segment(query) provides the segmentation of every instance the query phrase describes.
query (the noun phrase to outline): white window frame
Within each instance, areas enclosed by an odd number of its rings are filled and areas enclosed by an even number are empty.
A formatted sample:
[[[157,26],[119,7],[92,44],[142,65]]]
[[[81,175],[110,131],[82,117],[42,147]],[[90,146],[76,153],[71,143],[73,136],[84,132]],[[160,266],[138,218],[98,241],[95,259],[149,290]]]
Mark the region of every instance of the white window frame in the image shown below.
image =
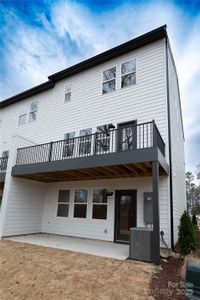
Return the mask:
[[[137,59],[136,57],[132,57],[134,58],[127,59],[124,61],[120,63],[120,89],[122,89],[134,86],[137,84]],[[122,77],[126,75],[133,74],[131,73],[135,73],[136,79],[134,84],[128,85],[124,87],[122,87]],[[133,60],[134,60],[135,60],[135,64],[136,66],[135,71],[127,72],[129,73],[122,74],[122,66],[123,64],[128,62]]]
[[[30,106],[29,112],[29,116],[28,119],[29,123],[33,123],[33,122],[37,121],[38,106],[38,102],[36,99],[35,101],[31,101]],[[37,119],[33,120],[34,119],[30,120],[30,116],[32,113],[36,113],[36,118]],[[34,103],[36,103],[37,109],[33,109],[32,111],[31,107],[32,103],[36,102]]]
[[[90,194],[89,193],[89,188],[81,187],[76,187],[78,188],[74,188],[73,191],[73,216],[72,214],[73,219],[77,219],[84,220],[88,219],[88,207]],[[86,217],[84,218],[80,217],[76,217],[74,216],[75,210],[75,206],[76,204],[81,205],[86,205]],[[76,190],[87,190],[87,202],[75,202],[75,198]]]
[[[97,220],[104,221],[108,220],[108,195],[107,198],[107,202],[105,203],[93,202],[94,189],[95,190],[102,190],[104,189],[108,191],[108,188],[104,187],[103,188],[101,187],[96,187],[92,188],[92,209],[91,216],[92,220]],[[106,216],[106,218],[105,219],[93,218],[93,207],[96,205],[103,205],[107,207]]]
[[[117,88],[117,65],[112,65],[114,66],[107,67],[107,68],[102,70],[102,80],[101,89],[101,93],[102,95],[106,95],[111,93],[116,92]],[[112,91],[105,93],[103,93],[103,84],[110,81],[114,81],[113,80],[115,81],[115,89]],[[103,72],[108,70],[114,68],[116,69],[116,73],[114,78],[108,80],[104,80],[103,76]]]
[[[18,126],[22,126],[26,124],[28,112],[28,106],[27,105],[23,105],[20,109],[19,115],[18,118]],[[20,124],[20,119],[21,117],[25,117],[24,122]]]
[[[57,198],[56,213],[56,218],[69,218],[70,214],[70,208],[71,200],[70,202],[71,194],[71,190],[68,188],[61,188],[57,190]],[[58,216],[58,208],[59,204],[69,205],[68,206],[68,215],[66,216]],[[64,202],[59,202],[59,192],[61,191],[69,191],[69,201],[67,202],[68,201]]]
[[[64,88],[65,90],[64,103],[67,103],[71,101],[72,93],[72,84],[70,83],[68,84],[66,84]],[[67,101],[66,99],[66,95],[70,95],[69,99]]]

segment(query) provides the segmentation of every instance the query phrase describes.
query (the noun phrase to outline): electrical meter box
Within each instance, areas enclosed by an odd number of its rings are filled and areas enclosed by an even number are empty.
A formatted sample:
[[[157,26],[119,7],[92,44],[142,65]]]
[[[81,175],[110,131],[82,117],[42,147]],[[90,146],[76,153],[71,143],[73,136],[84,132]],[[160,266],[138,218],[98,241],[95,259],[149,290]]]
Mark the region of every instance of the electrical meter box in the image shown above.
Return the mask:
[[[153,198],[152,200],[153,193],[151,192],[144,192],[144,222],[146,225],[149,224],[153,224]]]

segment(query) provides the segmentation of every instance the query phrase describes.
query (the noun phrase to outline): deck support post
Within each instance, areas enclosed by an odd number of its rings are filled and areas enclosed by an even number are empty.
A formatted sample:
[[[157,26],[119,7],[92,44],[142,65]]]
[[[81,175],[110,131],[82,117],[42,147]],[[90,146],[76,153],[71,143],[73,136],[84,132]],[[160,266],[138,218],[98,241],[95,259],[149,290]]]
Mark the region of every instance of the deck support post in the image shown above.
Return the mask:
[[[152,164],[152,182],[153,202],[153,230],[152,243],[151,247],[153,263],[156,265],[159,265],[160,263],[160,227],[159,208],[159,165],[158,161],[153,161]]]

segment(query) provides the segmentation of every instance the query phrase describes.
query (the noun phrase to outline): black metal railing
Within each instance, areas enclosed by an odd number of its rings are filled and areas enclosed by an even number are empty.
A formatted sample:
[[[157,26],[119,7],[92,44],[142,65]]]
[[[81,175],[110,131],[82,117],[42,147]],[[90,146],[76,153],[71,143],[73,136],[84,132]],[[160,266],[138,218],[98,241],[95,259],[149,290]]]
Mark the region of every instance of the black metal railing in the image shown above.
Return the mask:
[[[0,173],[5,173],[7,168],[8,159],[7,155],[6,157],[0,157]]]
[[[53,142],[17,149],[17,156],[16,165],[32,164],[53,161],[78,158],[119,152],[124,151],[136,150],[155,147],[159,148],[163,155],[165,155],[165,144],[156,126],[154,121],[126,127],[107,130],[107,132],[98,132],[91,134]]]

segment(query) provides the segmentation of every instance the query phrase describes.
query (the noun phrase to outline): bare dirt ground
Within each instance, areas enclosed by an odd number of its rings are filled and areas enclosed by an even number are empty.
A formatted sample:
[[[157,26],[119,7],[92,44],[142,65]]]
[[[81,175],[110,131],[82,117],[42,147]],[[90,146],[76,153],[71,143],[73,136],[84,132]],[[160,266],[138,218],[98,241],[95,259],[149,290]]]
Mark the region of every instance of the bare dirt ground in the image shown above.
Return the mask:
[[[183,280],[181,277],[180,272],[183,265],[184,261],[180,259],[172,257],[171,257],[165,261],[161,260],[161,270],[157,273],[152,276],[151,285],[151,290],[156,300],[167,300],[171,299],[176,300],[188,300],[185,296],[185,291],[183,287]]]
[[[80,299],[103,300],[127,300],[132,299],[139,300],[154,299],[149,293],[149,289],[151,278],[156,269],[152,264],[106,258],[74,252],[9,241],[4,240],[0,242],[0,300],[27,300],[32,299],[36,300],[40,299],[57,300],[76,300]]]

